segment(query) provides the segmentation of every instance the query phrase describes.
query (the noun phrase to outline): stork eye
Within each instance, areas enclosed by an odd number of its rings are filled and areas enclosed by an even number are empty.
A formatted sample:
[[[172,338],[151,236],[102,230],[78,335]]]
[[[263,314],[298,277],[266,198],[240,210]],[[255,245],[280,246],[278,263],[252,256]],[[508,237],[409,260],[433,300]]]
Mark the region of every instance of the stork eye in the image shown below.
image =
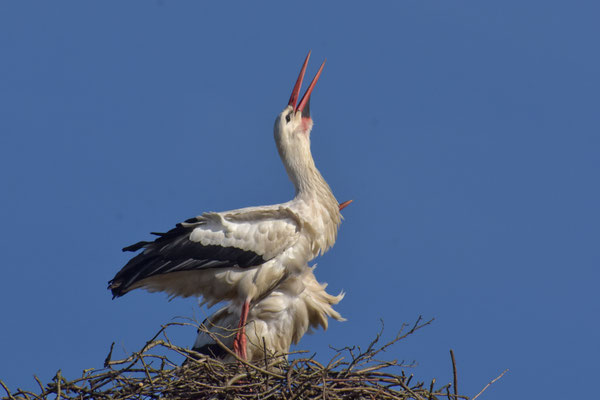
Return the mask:
[[[286,117],[286,122],[289,123],[291,119],[291,112],[287,114]]]

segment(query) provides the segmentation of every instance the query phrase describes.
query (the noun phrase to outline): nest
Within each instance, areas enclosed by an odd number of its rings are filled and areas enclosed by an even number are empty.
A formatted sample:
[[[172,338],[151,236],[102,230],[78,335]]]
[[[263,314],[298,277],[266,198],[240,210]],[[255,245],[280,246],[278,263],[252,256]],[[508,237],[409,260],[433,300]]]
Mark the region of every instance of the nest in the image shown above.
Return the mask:
[[[380,345],[381,333],[364,349],[356,346],[336,349],[336,353],[327,364],[321,364],[312,357],[302,357],[306,352],[291,353],[290,361],[282,357],[265,358],[264,362],[252,364],[239,359],[233,363],[225,363],[172,344],[166,333],[166,328],[171,325],[183,325],[178,323],[166,325],[138,351],[123,359],[112,360],[114,342],[101,369],[86,369],[79,378],[69,380],[59,371],[49,384],[45,385],[36,377],[40,393],[20,389],[13,393],[0,380],[9,400],[51,399],[55,400],[74,399],[256,399],[404,399],[426,400],[443,398],[452,399],[470,399],[458,394],[454,356],[451,350],[454,382],[436,388],[435,379],[428,383],[420,382],[405,374],[404,369],[413,365],[395,361],[382,361],[377,359],[391,346],[433,321],[424,322],[420,317],[412,326],[404,325],[393,341]],[[183,365],[172,360],[185,358]],[[226,351],[233,355],[225,346]]]

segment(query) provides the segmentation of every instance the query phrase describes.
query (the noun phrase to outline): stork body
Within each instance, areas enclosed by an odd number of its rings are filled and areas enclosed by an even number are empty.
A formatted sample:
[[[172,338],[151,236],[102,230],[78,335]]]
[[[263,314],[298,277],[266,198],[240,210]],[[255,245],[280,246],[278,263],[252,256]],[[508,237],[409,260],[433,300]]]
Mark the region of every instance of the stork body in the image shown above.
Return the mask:
[[[318,283],[313,273],[313,269],[306,266],[304,271],[285,280],[274,290],[251,304],[246,323],[247,347],[247,361],[262,361],[267,356],[287,355],[292,343],[296,345],[304,335],[319,326],[326,330],[328,326],[328,318],[333,318],[339,321],[345,320],[333,308],[344,296],[343,292],[334,297],[326,292],[327,285]],[[197,352],[227,361],[233,361],[233,357],[214,340],[215,337],[230,349],[234,350],[234,337],[240,316],[240,308],[230,304],[215,313],[204,321],[192,349]]]
[[[241,329],[236,338],[236,351],[245,358],[244,328],[250,303],[275,289],[282,282],[291,276],[302,273],[308,262],[334,245],[341,218],[337,202],[329,186],[316,168],[310,149],[310,133],[313,125],[309,110],[310,96],[323,68],[323,64],[298,105],[297,101],[310,53],[302,68],[288,105],[275,120],[274,134],[279,154],[295,189],[295,197],[287,203],[221,212],[209,212],[181,223],[167,233],[156,233],[159,237],[151,242],[143,241],[123,249],[127,251],[143,250],[126,264],[108,284],[114,297],[119,297],[136,288],[165,292],[172,296],[202,296],[205,302],[213,304],[223,301],[231,301],[230,307],[239,307],[241,315],[238,325]]]
[[[110,283],[114,296],[120,296],[135,288],[144,288],[152,292],[163,291],[172,296],[201,296],[211,305],[226,300],[232,301],[252,299],[272,290],[287,276],[302,272],[308,262],[333,244],[341,216],[335,201],[334,208],[337,219],[332,221],[329,214],[321,215],[310,211],[321,207],[301,199],[295,199],[289,202],[277,205],[247,208],[223,212],[206,213],[181,223],[167,233],[159,233],[159,238],[152,242],[140,242],[124,249],[128,251],[144,250],[128,262]],[[325,235],[321,235],[325,227],[329,227]]]

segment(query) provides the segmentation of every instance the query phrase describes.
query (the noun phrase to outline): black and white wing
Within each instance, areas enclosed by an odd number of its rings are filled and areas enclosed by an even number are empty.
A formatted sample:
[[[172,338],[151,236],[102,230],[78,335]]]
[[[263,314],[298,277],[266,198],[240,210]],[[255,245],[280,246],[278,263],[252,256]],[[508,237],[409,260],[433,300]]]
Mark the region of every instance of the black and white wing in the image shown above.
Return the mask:
[[[128,262],[109,283],[109,287],[114,297],[118,297],[138,287],[144,287],[145,280],[164,276],[166,285],[177,280],[176,274],[182,272],[199,271],[217,268],[230,268],[245,269],[258,266],[278,256],[297,241],[301,227],[301,222],[295,214],[286,207],[270,208],[252,208],[220,213],[208,213],[187,220],[166,233],[154,233],[158,238],[151,242],[143,241],[122,249],[126,251],[144,250]],[[186,279],[187,274],[180,274],[182,279]]]

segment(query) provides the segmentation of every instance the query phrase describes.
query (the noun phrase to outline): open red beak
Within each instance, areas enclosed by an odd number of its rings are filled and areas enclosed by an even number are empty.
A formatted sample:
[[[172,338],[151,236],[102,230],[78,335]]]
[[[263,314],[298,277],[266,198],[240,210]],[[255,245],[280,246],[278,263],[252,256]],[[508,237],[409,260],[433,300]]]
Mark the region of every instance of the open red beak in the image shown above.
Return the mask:
[[[307,90],[300,101],[299,105],[296,106],[303,80],[306,70],[307,64],[311,54],[311,52],[309,51],[294,87],[288,104],[293,107],[295,112],[301,111],[303,118],[310,118],[310,106],[309,108],[310,98],[311,94],[321,74],[324,67],[325,61],[322,64],[317,73],[310,84]]]

